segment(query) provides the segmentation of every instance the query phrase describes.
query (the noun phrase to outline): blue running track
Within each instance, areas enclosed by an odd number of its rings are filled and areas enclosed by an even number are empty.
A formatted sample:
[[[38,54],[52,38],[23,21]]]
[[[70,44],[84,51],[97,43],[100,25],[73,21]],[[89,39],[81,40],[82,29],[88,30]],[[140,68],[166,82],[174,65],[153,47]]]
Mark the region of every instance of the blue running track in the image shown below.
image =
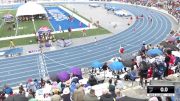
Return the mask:
[[[163,15],[153,10],[147,9],[140,7],[131,6],[127,5],[120,5],[122,8],[131,12],[135,15],[139,15],[143,14],[145,18],[141,21],[136,21],[130,28],[111,37],[98,41],[97,44],[92,43],[75,47],[71,48],[68,48],[61,50],[50,52],[45,53],[46,57],[46,61],[48,69],[49,74],[54,74],[58,72],[56,71],[68,70],[71,66],[84,67],[88,67],[91,65],[92,61],[96,60],[102,62],[108,60],[114,56],[119,56],[118,50],[120,45],[121,44],[125,49],[126,53],[131,53],[140,49],[141,46],[143,41],[147,43],[155,44],[159,43],[163,40],[164,40],[171,30],[172,25],[170,21]],[[4,83],[2,84],[7,83],[12,86],[13,86],[17,85],[22,82],[24,83],[28,78],[37,78],[39,77],[37,64],[38,55],[31,55],[27,56],[24,56],[15,58],[0,60],[0,79]],[[151,22],[148,21],[148,17],[149,15],[153,15],[152,16],[153,21]],[[135,27],[137,31],[133,32],[133,30]],[[128,56],[128,54],[124,56]]]
[[[79,28],[83,28],[88,27],[83,23],[81,21],[81,25],[80,26],[80,21],[78,19],[74,18],[73,21],[70,21],[68,18],[69,14],[60,8],[58,7],[46,7],[46,10],[48,14],[48,17],[51,19],[49,20],[51,24],[55,31],[59,31],[59,25],[60,25],[62,30],[68,30],[68,28],[76,29]]]

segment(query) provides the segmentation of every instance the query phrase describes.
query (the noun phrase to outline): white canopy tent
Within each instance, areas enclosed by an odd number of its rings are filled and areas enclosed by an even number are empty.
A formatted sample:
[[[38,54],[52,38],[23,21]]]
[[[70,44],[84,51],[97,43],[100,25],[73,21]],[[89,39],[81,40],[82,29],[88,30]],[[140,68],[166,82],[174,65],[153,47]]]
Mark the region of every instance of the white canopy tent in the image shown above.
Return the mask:
[[[16,17],[28,15],[33,15],[31,16],[35,15],[40,14],[45,14],[47,17],[47,13],[43,6],[39,4],[33,2],[29,2],[19,7],[16,14]]]

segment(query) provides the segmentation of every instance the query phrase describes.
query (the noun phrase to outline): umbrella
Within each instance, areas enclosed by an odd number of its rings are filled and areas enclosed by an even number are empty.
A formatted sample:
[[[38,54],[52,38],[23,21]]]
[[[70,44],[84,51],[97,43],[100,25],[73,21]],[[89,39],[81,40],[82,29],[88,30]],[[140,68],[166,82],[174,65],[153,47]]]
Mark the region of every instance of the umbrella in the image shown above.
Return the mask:
[[[122,97],[118,100],[123,101],[148,101],[145,99],[139,99],[126,96],[124,97]]]
[[[113,63],[109,65],[110,69],[115,70],[120,70],[124,68],[124,64],[123,66],[122,62],[113,62]]]
[[[62,71],[58,73],[57,76],[60,81],[64,82],[70,79],[70,77],[69,73],[65,71]]]
[[[74,75],[82,75],[81,69],[77,67],[72,67],[71,69],[70,67],[70,72]]]
[[[147,51],[147,55],[152,56],[156,56],[164,54],[163,53],[160,49],[156,48],[155,49],[151,49]]]
[[[177,57],[180,57],[180,52],[176,51],[172,51],[172,54]]]
[[[39,34],[41,34],[45,32],[49,32],[48,33],[52,31],[48,26],[42,26],[38,31]]]
[[[98,61],[93,61],[92,65],[90,66],[96,68],[100,68],[104,65]]]

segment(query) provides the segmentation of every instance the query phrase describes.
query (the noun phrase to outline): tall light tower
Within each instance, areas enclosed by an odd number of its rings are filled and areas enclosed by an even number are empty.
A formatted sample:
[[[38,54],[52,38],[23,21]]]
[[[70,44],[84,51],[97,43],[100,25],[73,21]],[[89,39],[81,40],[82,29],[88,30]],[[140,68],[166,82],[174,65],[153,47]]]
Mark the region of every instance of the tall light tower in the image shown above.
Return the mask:
[[[39,77],[45,79],[49,77],[49,76],[46,64],[45,58],[43,53],[42,48],[40,48],[40,52],[38,58],[38,65],[39,73]]]

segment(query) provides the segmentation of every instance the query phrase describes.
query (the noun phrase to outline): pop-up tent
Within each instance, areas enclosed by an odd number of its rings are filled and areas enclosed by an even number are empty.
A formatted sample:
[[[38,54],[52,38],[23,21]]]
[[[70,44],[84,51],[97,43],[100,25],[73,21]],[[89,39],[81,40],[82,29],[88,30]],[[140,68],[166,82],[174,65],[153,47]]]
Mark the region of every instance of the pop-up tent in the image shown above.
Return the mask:
[[[29,2],[21,6],[17,9],[16,17],[30,15],[28,16],[32,15],[30,16],[41,14],[43,14],[47,16],[47,13],[43,6],[39,4],[33,2]]]

